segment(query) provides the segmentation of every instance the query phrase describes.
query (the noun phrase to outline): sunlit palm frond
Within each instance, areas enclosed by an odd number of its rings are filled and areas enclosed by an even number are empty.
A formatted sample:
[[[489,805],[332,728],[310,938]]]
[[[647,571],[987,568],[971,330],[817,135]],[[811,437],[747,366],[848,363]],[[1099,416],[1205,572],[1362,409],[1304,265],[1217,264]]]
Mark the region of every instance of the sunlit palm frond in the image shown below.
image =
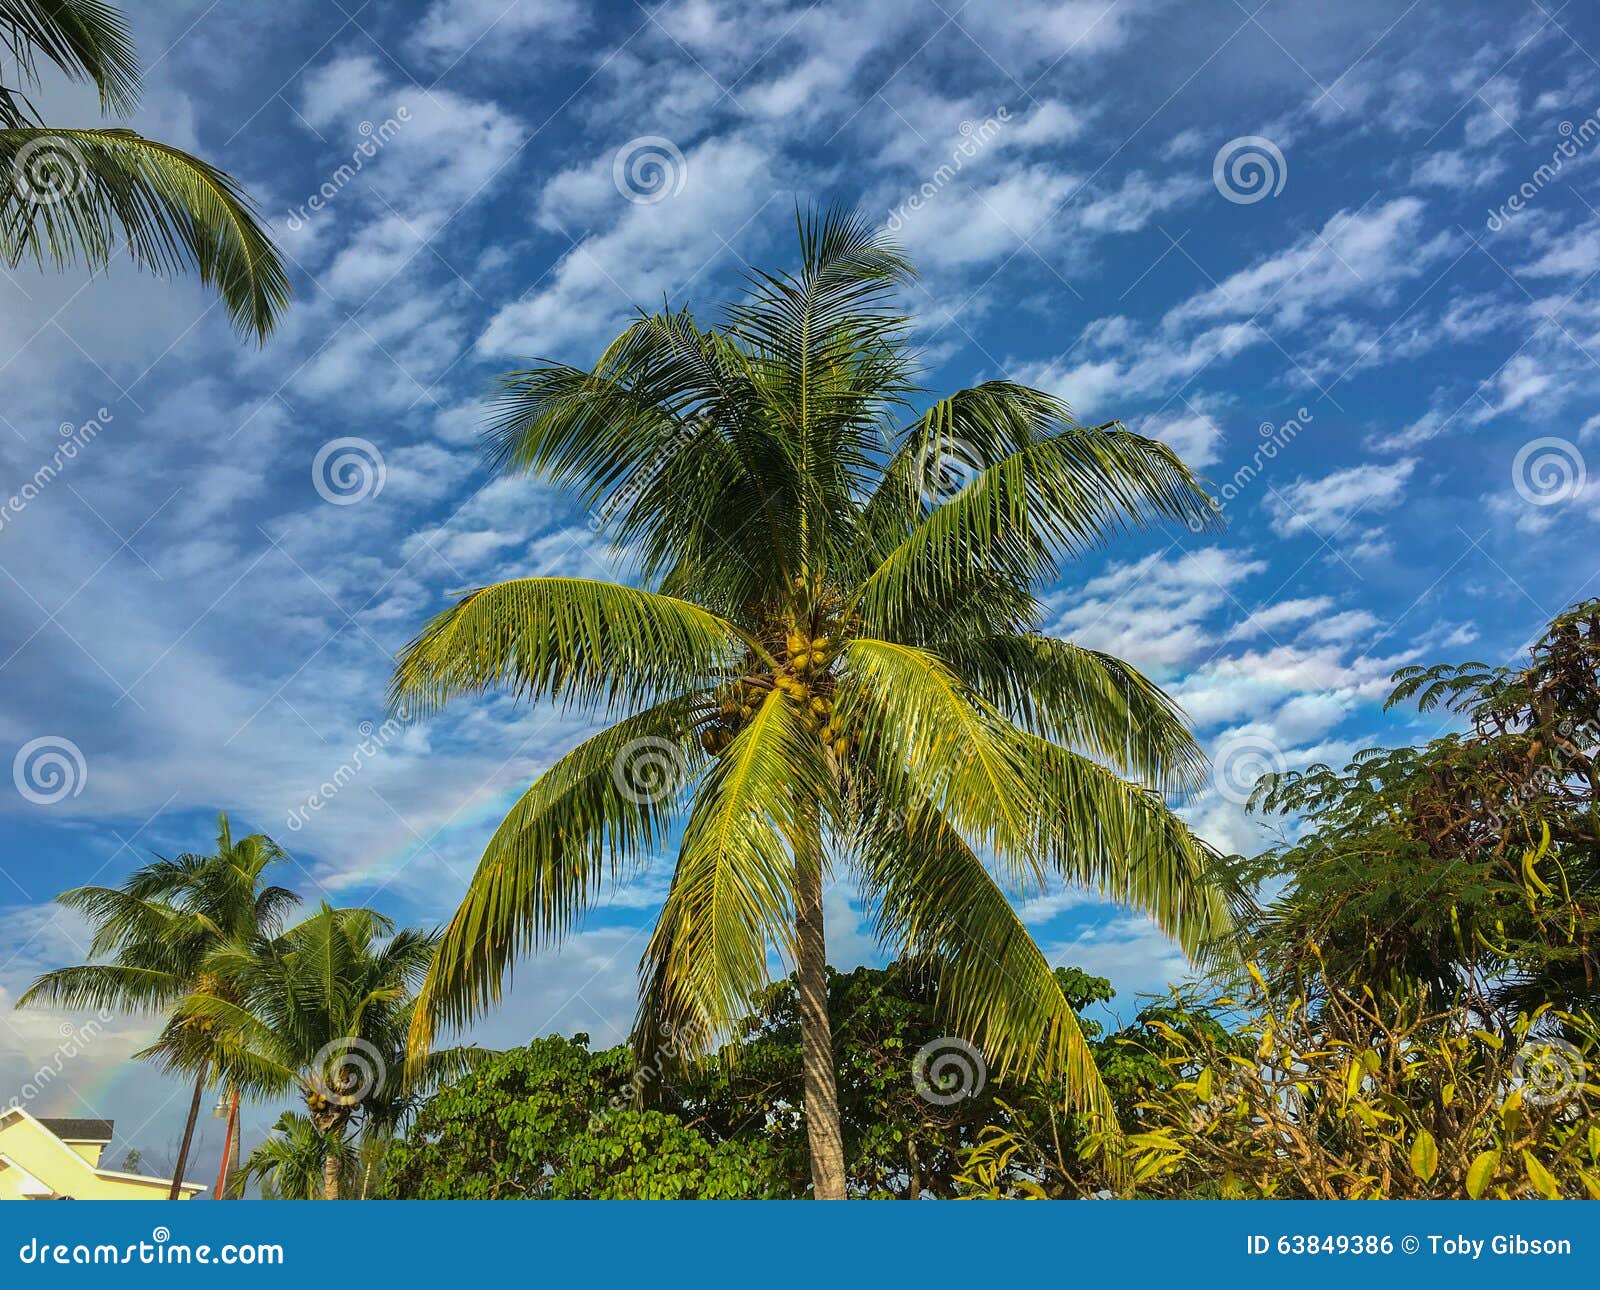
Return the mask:
[[[905,813],[918,801],[928,799],[972,845],[994,851],[1021,888],[1038,890],[1046,878],[1039,840],[1040,819],[1020,752],[998,712],[966,687],[943,661],[921,649],[864,637],[850,642],[843,653],[838,706],[845,727],[858,733],[860,758],[872,768],[874,794]]]
[[[687,1030],[689,1023],[707,1021],[719,1032],[748,1010],[768,981],[768,945],[793,961],[793,841],[812,825],[808,812],[829,797],[828,773],[818,741],[785,693],[768,692],[751,720],[709,770],[696,793],[683,838],[675,878],[640,970],[647,983],[663,964],[672,988],[655,1001],[661,1013],[639,1017],[639,1028]]]
[[[128,28],[119,10],[98,0],[0,0],[0,46],[4,47],[25,84],[38,86],[38,55],[42,55],[70,80],[94,84],[103,110],[126,116],[138,105],[139,65]],[[31,118],[24,105],[16,101],[13,92],[0,88],[0,126],[24,126]]]
[[[604,888],[662,843],[684,789],[705,757],[692,733],[697,699],[674,700],[627,719],[593,737],[563,756],[524,793],[494,833],[456,912],[444,932],[420,990],[409,1042],[412,1063],[428,1050],[438,1025],[460,1026],[497,1002],[517,955],[558,942]]]
[[[1159,790],[1192,791],[1204,781],[1207,765],[1180,708],[1155,684],[1136,669],[1112,655],[1037,633],[982,637],[945,636],[935,648],[965,680],[1015,722],[1058,743],[1090,753],[1121,772]]]
[[[71,966],[42,974],[17,1000],[17,1006],[42,1006],[69,1009],[149,1012],[164,1009],[184,996],[189,984],[186,978],[173,972],[152,967],[107,964]]]
[[[1076,1017],[1045,959],[1007,897],[969,847],[926,801],[907,819],[881,815],[868,832],[859,862],[863,885],[881,940],[901,952],[928,956],[940,967],[939,1001],[950,1026],[979,1045],[996,1073],[1043,1074],[1062,1079],[1070,1103],[1114,1130],[1116,1112]]]
[[[1009,738],[1045,822],[1040,835],[1052,865],[1064,879],[1098,892],[1106,898],[1145,912],[1193,958],[1228,957],[1234,951],[1229,879],[1214,850],[1198,839],[1157,793],[1130,783],[1103,765],[1027,732],[1013,729]]]
[[[982,571],[1025,582],[1055,575],[1060,557],[1081,555],[1124,530],[1164,518],[1200,528],[1216,527],[1216,514],[1199,483],[1168,446],[1113,424],[1094,427],[1071,426],[1032,443],[980,472],[912,529],[862,584],[858,600],[867,632],[893,637],[930,597],[950,597],[952,587]]]
[[[290,282],[253,203],[236,181],[207,162],[172,147],[121,129],[58,129],[24,125],[0,130],[0,171],[22,177],[0,190],[0,257],[12,268],[26,257],[45,268],[83,264],[92,269],[106,268],[124,249],[134,264],[164,276],[194,267],[203,281],[216,287],[237,329],[265,340],[288,305]]]
[[[413,716],[438,710],[449,698],[502,687],[520,699],[558,698],[584,706],[638,705],[672,697],[729,675],[744,662],[747,646],[735,625],[688,601],[603,581],[538,576],[506,582],[476,590],[432,621],[401,655],[391,685],[391,702]]]

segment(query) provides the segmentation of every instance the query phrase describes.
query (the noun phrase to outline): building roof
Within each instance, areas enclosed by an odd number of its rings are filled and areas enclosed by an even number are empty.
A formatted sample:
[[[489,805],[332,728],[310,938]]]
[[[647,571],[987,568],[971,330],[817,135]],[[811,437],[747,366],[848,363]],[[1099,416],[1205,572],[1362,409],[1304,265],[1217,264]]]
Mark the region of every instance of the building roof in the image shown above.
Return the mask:
[[[39,1123],[62,1141],[109,1143],[112,1139],[114,1121],[109,1119],[79,1118],[40,1118]]]

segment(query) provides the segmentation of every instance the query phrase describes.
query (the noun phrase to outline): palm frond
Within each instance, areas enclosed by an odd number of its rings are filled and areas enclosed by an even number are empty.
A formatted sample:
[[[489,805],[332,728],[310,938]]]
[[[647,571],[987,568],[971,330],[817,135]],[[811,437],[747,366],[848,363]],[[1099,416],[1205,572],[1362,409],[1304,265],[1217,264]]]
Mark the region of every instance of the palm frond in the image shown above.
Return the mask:
[[[519,954],[556,943],[601,894],[604,881],[617,879],[663,841],[682,795],[705,756],[693,736],[696,699],[672,700],[616,724],[565,754],[524,793],[493,834],[469,886],[438,944],[419,992],[408,1045],[413,1065],[429,1049],[438,1025],[459,1027],[497,1002]]]
[[[287,306],[291,291],[287,274],[249,196],[229,175],[186,152],[122,129],[56,129],[39,126],[0,128],[0,170],[19,177],[0,192],[0,256],[10,268],[29,257],[41,267],[61,268],[82,263],[92,270],[108,267],[123,249],[135,265],[166,277],[192,266],[203,281],[216,287],[237,329],[265,341]]]
[[[709,770],[694,796],[671,889],[640,969],[646,983],[662,973],[660,991],[645,996],[659,1012],[640,1016],[635,1030],[687,1032],[692,1025],[709,1022],[713,1033],[700,1036],[705,1043],[749,1009],[768,982],[768,945],[792,961],[794,880],[792,842],[807,825],[808,812],[829,798],[828,773],[817,738],[807,727],[797,706],[782,691],[772,690]]]
[[[37,55],[41,54],[71,81],[92,83],[97,90],[102,110],[122,115],[132,114],[139,99],[139,65],[128,28],[119,10],[99,0],[0,0],[0,40],[26,85],[39,86]],[[0,127],[25,125],[31,117],[9,92],[0,87]]]
[[[940,967],[939,999],[948,1023],[979,1046],[996,1073],[1041,1074],[1062,1079],[1069,1103],[1095,1119],[1104,1130],[1116,1130],[1116,1111],[1078,1022],[1048,963],[1003,892],[973,852],[930,803],[924,802],[906,819],[881,814],[868,832],[859,865],[864,889],[881,939],[902,953],[927,956]]]
[[[521,700],[554,697],[585,706],[637,705],[702,687],[741,668],[748,648],[736,626],[691,602],[604,581],[536,576],[478,589],[432,621],[401,655],[391,685],[391,703],[411,716],[437,711],[450,697],[504,687]]]

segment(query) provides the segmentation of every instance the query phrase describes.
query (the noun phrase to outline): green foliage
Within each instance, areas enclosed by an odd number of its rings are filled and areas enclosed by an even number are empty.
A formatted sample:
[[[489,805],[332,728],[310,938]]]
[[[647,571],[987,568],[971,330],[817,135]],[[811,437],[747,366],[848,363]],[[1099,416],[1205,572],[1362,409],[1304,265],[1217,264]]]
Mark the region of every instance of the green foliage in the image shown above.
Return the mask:
[[[1242,1003],[1247,1020],[1221,1043],[1215,1033],[1170,1034],[1163,1062],[1176,1077],[1141,1101],[1138,1130],[1129,1135],[1133,1185],[1148,1196],[1302,1199],[1600,1198],[1600,1089],[1590,1077],[1599,1047],[1592,1017],[1541,1012],[1516,1018],[1507,1039],[1477,1028],[1469,1012],[1429,1005],[1427,995],[1328,990],[1314,1012],[1303,994],[1276,997],[1260,983]]]
[[[1349,989],[1360,981],[1400,990],[1425,984],[1437,999],[1457,997],[1505,1023],[1548,1002],[1568,1011],[1600,1005],[1600,600],[1576,606],[1553,621],[1521,668],[1492,668],[1477,664],[1398,671],[1392,704],[1415,698],[1424,711],[1440,705],[1462,715],[1469,728],[1414,748],[1362,752],[1341,772],[1322,765],[1263,781],[1256,800],[1266,811],[1304,814],[1310,825],[1299,838],[1242,867],[1244,881],[1285,880],[1282,892],[1251,928],[1257,952],[1281,979],[1303,975],[1316,995],[1318,972]]]
[[[552,1036],[486,1059],[471,1075],[426,1099],[408,1132],[391,1146],[386,1157],[386,1191],[390,1196],[422,1199],[719,1198],[771,1195],[776,1181],[761,1141],[713,1141],[668,1113],[633,1110],[632,1059],[624,1047],[591,1054],[584,1036],[567,1039]]]
[[[82,264],[92,270],[104,268],[123,250],[135,264],[165,276],[190,266],[217,289],[237,329],[264,341],[286,308],[291,292],[287,274],[250,198],[230,176],[195,156],[121,128],[60,128],[40,121],[25,94],[37,85],[40,56],[70,78],[95,85],[103,111],[128,115],[137,105],[139,68],[127,27],[117,10],[96,0],[13,0],[0,7],[0,43],[10,54],[20,84],[0,85],[0,170],[8,179],[0,189],[0,261],[13,268],[27,257],[43,268]]]

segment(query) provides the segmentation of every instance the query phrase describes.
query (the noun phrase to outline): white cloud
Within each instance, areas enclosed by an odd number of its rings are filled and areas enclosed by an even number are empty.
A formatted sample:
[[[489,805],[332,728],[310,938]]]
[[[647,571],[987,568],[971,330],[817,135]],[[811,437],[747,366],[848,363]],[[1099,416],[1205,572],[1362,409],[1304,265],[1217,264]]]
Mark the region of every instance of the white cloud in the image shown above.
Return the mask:
[[[1360,512],[1382,512],[1398,505],[1419,459],[1408,457],[1389,464],[1368,464],[1337,471],[1320,478],[1300,478],[1270,492],[1264,504],[1272,517],[1274,531],[1285,537],[1308,533],[1326,539]]]

